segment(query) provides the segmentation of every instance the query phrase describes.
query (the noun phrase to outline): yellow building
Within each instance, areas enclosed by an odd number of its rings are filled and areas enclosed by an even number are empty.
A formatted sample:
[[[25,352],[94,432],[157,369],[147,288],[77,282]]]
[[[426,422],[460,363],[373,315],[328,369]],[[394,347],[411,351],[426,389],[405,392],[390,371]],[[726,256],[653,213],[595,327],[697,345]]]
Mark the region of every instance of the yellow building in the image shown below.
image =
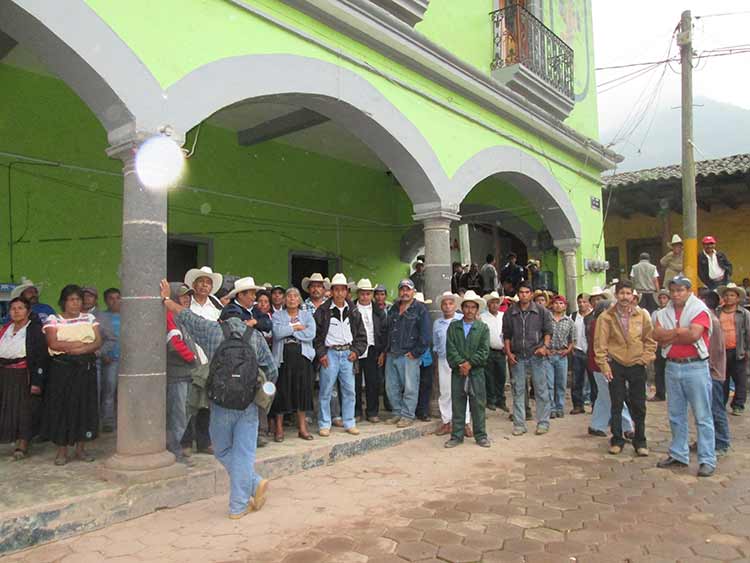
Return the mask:
[[[659,258],[665,254],[673,233],[682,236],[682,214],[681,169],[679,164],[671,166],[628,172],[606,177],[603,206],[605,217],[604,235],[606,243],[606,258],[610,263],[608,279],[626,277],[641,252],[648,252],[657,267]],[[718,248],[726,253],[734,267],[733,280],[740,283],[743,278],[750,276],[750,154],[740,154],[719,159],[705,160],[696,163],[696,188],[698,207],[698,239],[710,234],[717,238]]]

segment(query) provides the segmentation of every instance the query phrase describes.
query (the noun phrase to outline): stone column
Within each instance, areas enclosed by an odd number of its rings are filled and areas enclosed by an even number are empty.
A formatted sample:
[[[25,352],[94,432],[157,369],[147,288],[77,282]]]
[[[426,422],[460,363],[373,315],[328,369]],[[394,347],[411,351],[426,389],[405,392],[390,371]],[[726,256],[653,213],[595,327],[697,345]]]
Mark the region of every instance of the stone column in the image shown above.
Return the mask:
[[[164,308],[159,295],[159,282],[166,274],[167,220],[167,189],[148,189],[141,185],[135,170],[135,155],[138,148],[149,136],[138,134],[110,147],[107,152],[109,156],[123,160],[123,206],[121,284],[122,298],[120,347],[121,351],[118,379],[118,416],[116,453],[102,465],[101,474],[105,479],[125,484],[139,483],[185,475],[185,466],[175,463],[174,455],[166,450],[166,325]]]
[[[446,291],[450,291],[451,266],[450,235],[451,222],[460,220],[459,215],[453,211],[440,208],[416,213],[412,218],[423,223],[425,244],[425,298],[434,301],[429,307],[432,318],[434,319],[441,314],[436,302],[436,297]],[[430,415],[436,417],[440,416],[438,403],[439,393],[439,383],[436,369],[435,368],[430,403]]]
[[[471,264],[471,250],[470,246],[469,223],[464,223],[459,225],[458,229],[459,237],[460,258],[461,264]]]
[[[579,241],[575,239],[565,239],[567,240],[555,241],[555,245],[562,254],[564,273],[565,278],[564,283],[565,295],[568,301],[568,308],[570,312],[576,309],[576,297],[578,293],[577,275],[577,251],[580,245]]]

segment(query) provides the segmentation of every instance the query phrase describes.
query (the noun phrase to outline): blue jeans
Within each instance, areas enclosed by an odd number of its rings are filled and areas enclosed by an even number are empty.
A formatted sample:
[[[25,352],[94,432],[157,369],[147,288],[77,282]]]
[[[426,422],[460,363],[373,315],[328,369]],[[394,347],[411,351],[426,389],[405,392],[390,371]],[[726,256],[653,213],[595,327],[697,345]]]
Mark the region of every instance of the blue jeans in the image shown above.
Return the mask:
[[[715,435],[715,446],[717,450],[727,450],[730,446],[730,431],[727,413],[724,401],[724,382],[712,379],[711,396],[711,407],[714,425]]]
[[[420,362],[419,358],[411,360],[404,355],[400,356],[395,356],[389,353],[386,360],[386,390],[394,415],[406,419],[414,419],[419,394],[420,372]]]
[[[534,387],[535,396],[537,425],[541,427],[549,427],[551,408],[546,370],[545,365],[546,360],[538,355],[530,358],[517,357],[517,365],[511,366],[513,397],[513,427],[527,429],[525,418],[525,399],[527,375],[527,369],[531,369],[531,376]]]
[[[611,401],[609,389],[609,383],[602,373],[598,372],[594,372],[594,376],[597,386],[597,398],[594,406],[590,423],[590,428],[606,432],[609,430],[611,415]],[[632,432],[634,429],[633,422],[628,407],[624,403],[622,413],[622,427],[624,432]]]
[[[327,349],[328,367],[321,366],[320,371],[319,414],[319,429],[331,429],[331,400],[335,384],[339,380],[342,396],[342,413],[344,428],[348,429],[355,426],[354,414],[355,404],[355,385],[353,369],[353,364],[348,358],[350,350],[341,350]]]
[[[714,426],[711,408],[711,397],[712,381],[709,371],[708,361],[685,363],[672,362],[668,360],[665,369],[668,413],[672,435],[672,441],[668,451],[670,457],[687,464],[689,460],[689,451],[688,406],[692,409],[696,425],[699,464],[706,464],[712,467],[716,467]]]
[[[258,409],[254,402],[244,410],[226,409],[211,402],[209,431],[216,458],[225,468],[230,478],[229,514],[238,514],[245,511],[250,500],[262,478],[254,471],[258,430]]]
[[[176,382],[168,382],[166,393],[166,444],[167,450],[174,454],[178,459],[183,457],[181,441],[187,427],[187,399],[189,387],[191,383],[187,381],[180,381]]]
[[[117,384],[119,360],[115,360],[109,363],[101,362],[101,394],[100,398],[101,412],[101,419],[103,426],[116,427],[116,410]]]
[[[551,404],[551,411],[563,414],[565,406],[565,396],[567,384],[567,380],[568,358],[555,354],[547,357],[545,363],[545,368],[547,372],[547,378],[550,402]]]

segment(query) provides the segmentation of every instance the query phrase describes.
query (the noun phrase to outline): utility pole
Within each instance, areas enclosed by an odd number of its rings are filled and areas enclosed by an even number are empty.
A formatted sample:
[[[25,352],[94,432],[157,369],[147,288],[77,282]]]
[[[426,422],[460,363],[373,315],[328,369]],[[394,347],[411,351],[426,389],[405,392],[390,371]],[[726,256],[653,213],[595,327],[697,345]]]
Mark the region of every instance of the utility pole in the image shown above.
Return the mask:
[[[693,104],[692,81],[693,64],[692,23],[690,9],[682,13],[679,33],[677,39],[681,52],[681,101],[682,145],[682,181],[683,211],[684,273],[692,282],[695,292],[698,287],[697,265],[698,259],[697,224],[697,209],[695,175],[695,167],[693,145]]]

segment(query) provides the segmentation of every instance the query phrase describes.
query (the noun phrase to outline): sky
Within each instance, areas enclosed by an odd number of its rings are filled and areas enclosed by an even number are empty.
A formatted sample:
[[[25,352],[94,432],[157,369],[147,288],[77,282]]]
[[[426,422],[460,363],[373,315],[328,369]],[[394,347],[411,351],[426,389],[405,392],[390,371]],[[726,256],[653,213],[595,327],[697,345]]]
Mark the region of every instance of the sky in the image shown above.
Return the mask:
[[[690,9],[694,19],[694,50],[699,53],[705,49],[750,44],[750,0],[628,0],[592,0],[595,46],[596,68],[600,67],[654,61],[665,59],[671,42],[671,56],[679,56],[679,49],[671,36],[684,10]],[[633,108],[657,105],[661,107],[680,106],[680,65],[674,62],[664,75],[659,96],[654,95],[663,67],[619,85],[601,85],[605,82],[622,76],[643,67],[597,71],[598,96],[600,131],[605,132],[618,129],[627,119]],[[750,53],[698,60],[693,78],[694,97],[702,96],[750,109]],[[602,141],[606,143],[611,140],[603,133]],[[734,12],[733,15],[714,15]]]

